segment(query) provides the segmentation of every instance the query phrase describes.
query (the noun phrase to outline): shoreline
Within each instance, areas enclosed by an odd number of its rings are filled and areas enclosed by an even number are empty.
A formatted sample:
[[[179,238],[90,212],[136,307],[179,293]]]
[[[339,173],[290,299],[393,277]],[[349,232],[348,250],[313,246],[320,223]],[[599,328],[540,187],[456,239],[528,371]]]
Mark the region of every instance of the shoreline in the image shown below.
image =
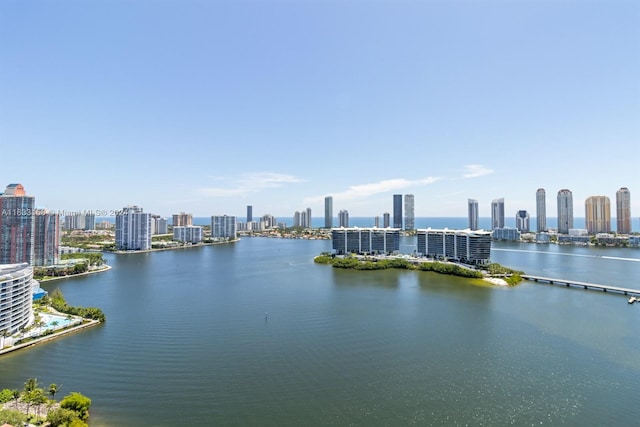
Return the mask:
[[[83,319],[83,323],[79,325],[53,333],[53,334],[36,338],[28,342],[1,349],[0,350],[0,356],[20,350],[45,343],[67,335],[81,331],[88,328],[96,326],[102,323],[98,320],[92,319]]]
[[[118,255],[123,254],[135,254],[155,252],[162,251],[175,250],[201,247],[220,244],[224,244],[235,243],[241,240],[238,238],[230,241],[218,242],[210,242],[179,246],[163,248],[155,248],[144,250],[128,250],[124,251],[120,250],[116,251],[103,251],[101,252],[114,254]]]
[[[78,277],[91,274],[104,272],[110,270],[112,267],[108,265],[104,264],[104,268],[88,271],[82,273],[66,275],[66,276],[53,277],[40,279],[33,279],[40,283],[58,280],[63,279]]]

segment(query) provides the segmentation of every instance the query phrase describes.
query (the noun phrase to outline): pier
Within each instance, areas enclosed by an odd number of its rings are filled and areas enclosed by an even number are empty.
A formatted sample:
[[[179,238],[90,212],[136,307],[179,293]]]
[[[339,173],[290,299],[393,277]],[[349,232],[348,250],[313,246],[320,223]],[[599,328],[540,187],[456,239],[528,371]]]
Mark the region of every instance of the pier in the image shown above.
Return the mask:
[[[569,287],[579,287],[585,289],[600,290],[606,292],[612,292],[621,293],[625,295],[633,295],[640,296],[640,290],[628,288],[593,283],[562,279],[552,278],[525,274],[520,276],[526,280],[541,283],[555,284],[562,285]]]

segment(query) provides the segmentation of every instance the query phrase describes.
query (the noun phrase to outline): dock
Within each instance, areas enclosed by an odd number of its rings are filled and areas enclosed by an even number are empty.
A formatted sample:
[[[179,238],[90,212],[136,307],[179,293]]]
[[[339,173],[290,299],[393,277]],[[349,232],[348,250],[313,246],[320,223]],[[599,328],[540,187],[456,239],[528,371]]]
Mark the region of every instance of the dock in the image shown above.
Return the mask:
[[[526,280],[540,283],[544,283],[562,285],[569,287],[579,287],[584,289],[599,290],[606,292],[614,292],[629,295],[640,296],[640,289],[634,289],[600,284],[585,282],[570,280],[553,278],[524,274],[520,276]]]

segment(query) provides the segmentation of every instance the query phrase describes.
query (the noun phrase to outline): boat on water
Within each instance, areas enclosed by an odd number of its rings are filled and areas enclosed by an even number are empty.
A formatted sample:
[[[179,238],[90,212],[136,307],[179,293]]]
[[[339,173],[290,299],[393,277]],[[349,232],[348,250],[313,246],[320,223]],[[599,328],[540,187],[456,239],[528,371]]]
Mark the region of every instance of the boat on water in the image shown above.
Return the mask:
[[[631,304],[632,304],[639,300],[635,297],[633,296],[628,299],[628,303]]]

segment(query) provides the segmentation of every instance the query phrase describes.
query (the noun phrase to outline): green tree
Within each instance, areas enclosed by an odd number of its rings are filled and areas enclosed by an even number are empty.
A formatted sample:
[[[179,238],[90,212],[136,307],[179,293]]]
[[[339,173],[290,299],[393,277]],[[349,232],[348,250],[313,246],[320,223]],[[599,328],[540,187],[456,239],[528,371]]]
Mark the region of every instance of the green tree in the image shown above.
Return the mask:
[[[12,390],[8,389],[4,389],[0,391],[0,404],[3,404],[8,402],[12,400],[13,398]]]
[[[60,404],[61,408],[69,409],[75,412],[80,420],[85,421],[89,418],[89,408],[91,405],[91,400],[87,397],[77,392],[72,392],[63,399]]]
[[[26,392],[30,392],[36,389],[38,386],[37,378],[29,378],[25,383],[24,387],[24,391]]]
[[[60,408],[52,410],[47,414],[46,420],[51,427],[69,426],[73,420],[78,420],[78,416],[76,412],[70,409]]]
[[[4,409],[0,409],[0,424],[9,424],[15,426],[21,426],[26,422],[27,418],[24,414],[16,410]]]
[[[49,394],[50,394],[52,399],[55,399],[55,394],[59,391],[59,387],[54,383],[53,383],[49,385]]]

